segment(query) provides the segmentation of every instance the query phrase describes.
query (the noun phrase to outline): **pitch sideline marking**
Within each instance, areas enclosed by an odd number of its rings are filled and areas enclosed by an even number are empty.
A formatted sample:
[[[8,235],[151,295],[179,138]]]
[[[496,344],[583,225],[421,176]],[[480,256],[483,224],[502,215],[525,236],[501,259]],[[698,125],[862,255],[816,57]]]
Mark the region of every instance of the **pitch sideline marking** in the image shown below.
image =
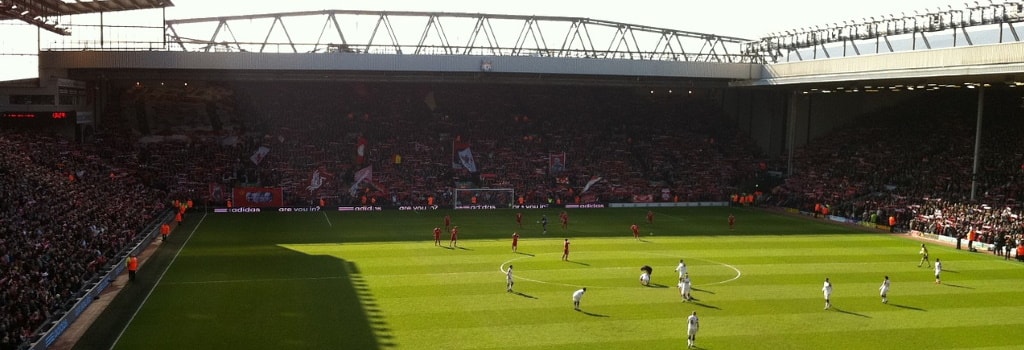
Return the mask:
[[[117,337],[110,347],[111,350],[118,344],[121,338],[134,319],[141,310],[141,309],[148,301],[148,299],[159,284],[166,273],[176,260],[180,253],[188,243],[198,228],[209,214],[204,212],[204,215],[189,234],[188,238],[186,240],[179,248],[170,262],[161,273],[153,287],[147,293],[143,300],[138,306],[128,321],[119,333]]]
[[[326,213],[326,211],[321,211],[323,214],[329,225],[329,226],[333,228],[333,225]]]

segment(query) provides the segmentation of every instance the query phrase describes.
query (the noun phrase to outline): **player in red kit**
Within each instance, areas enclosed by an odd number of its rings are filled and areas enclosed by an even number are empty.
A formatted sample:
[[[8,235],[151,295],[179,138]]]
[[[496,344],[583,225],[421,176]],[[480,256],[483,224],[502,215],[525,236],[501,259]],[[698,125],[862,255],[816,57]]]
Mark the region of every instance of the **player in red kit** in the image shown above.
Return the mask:
[[[559,214],[561,225],[562,230],[567,230],[568,224],[568,216],[567,212],[563,211]]]
[[[637,224],[633,224],[630,228],[632,232],[635,239],[638,240],[639,240],[639,227]]]
[[[517,247],[518,243],[519,235],[517,232],[514,232],[512,236],[512,250],[514,253],[517,252]]]
[[[443,219],[444,224],[444,228],[446,231],[450,229],[451,225],[451,218],[449,215],[445,215]]]
[[[569,247],[570,243],[568,239],[565,239],[563,245],[563,253],[562,258],[563,262],[568,260],[569,251]]]
[[[440,246],[441,229],[439,227],[435,227],[433,231],[433,235],[435,244],[435,246]]]
[[[734,229],[735,222],[735,218],[733,214],[730,214],[728,217],[728,222],[729,228],[730,230]]]
[[[448,246],[453,247],[451,246],[457,247],[458,233],[458,226],[454,226],[451,230],[450,241],[450,245]]]
[[[648,224],[653,224],[654,216],[654,212],[649,210],[646,215],[646,219]]]
[[[515,215],[515,219],[517,224],[519,228],[522,228],[522,214],[521,212],[517,212]]]

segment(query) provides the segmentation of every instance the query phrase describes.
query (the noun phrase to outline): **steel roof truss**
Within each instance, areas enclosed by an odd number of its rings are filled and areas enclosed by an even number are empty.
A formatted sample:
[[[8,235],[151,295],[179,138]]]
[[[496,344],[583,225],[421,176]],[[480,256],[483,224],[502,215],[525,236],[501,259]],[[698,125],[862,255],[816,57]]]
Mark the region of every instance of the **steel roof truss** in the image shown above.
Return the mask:
[[[433,31],[437,34],[437,38],[441,43],[441,48],[445,54],[453,54],[453,49],[449,43],[445,32],[440,22],[439,18],[435,15],[430,15],[428,19],[416,48],[413,54],[420,54],[424,52],[420,51],[427,47],[426,41],[429,36],[431,31]]]
[[[498,41],[489,18],[485,17],[480,17],[475,20],[474,26],[467,41],[465,54],[472,54],[478,51],[476,49],[489,49],[491,55],[499,55],[500,53]],[[477,47],[477,40],[482,36],[487,43],[487,47]]]

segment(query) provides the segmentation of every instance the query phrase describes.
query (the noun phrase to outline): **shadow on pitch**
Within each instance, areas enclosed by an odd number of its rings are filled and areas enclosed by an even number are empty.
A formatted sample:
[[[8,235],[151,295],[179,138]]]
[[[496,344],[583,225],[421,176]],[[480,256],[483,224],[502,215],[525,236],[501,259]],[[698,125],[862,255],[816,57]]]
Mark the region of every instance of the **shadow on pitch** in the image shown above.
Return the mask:
[[[530,295],[517,291],[513,291],[512,293],[519,296],[531,299],[538,299],[537,297]]]
[[[870,316],[854,312],[850,311],[843,310],[838,308],[833,308],[835,311],[846,314],[857,316],[865,318],[871,318]]]
[[[517,254],[524,255],[532,257],[536,256],[533,254],[520,252],[516,251],[518,252],[514,252]]]
[[[450,250],[454,250],[455,249],[449,246],[439,246],[442,248]]]
[[[645,287],[654,288],[668,288],[668,286],[656,283],[651,283]]]
[[[586,315],[594,317],[610,317],[609,315],[599,314],[589,312],[581,310],[580,311],[580,312]]]
[[[590,264],[582,262],[575,261],[569,260],[565,260],[565,261],[576,264],[586,266],[590,266]]]
[[[699,302],[697,299],[693,299],[691,298],[690,302],[695,305],[706,308],[710,309],[721,310],[719,307],[712,305]]]
[[[459,246],[461,247],[455,247],[458,249],[462,250],[473,251],[473,249],[463,247]]]
[[[693,287],[692,290],[696,292],[701,292],[710,294],[714,295],[715,293],[709,290],[701,289]]]
[[[895,307],[911,310],[919,311],[923,311],[921,312],[928,311],[926,310],[921,308],[905,305],[895,304],[887,304]]]
[[[967,286],[952,284],[943,284],[943,285],[951,287],[969,289],[973,289],[975,288]]]

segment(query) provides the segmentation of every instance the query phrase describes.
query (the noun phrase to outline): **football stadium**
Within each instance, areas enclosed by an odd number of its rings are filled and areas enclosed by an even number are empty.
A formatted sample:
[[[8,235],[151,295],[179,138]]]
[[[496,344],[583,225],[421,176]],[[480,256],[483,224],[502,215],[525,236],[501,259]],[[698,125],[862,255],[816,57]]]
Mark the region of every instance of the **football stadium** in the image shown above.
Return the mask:
[[[0,22],[33,28],[39,77],[0,82],[0,248],[0,350],[57,349],[1021,349],[1024,316],[1024,64],[1019,29],[1024,19],[1024,1],[976,2],[742,38],[594,18],[449,12],[327,10],[166,19],[167,0],[0,0]],[[0,32],[13,39],[16,26],[5,25]]]

